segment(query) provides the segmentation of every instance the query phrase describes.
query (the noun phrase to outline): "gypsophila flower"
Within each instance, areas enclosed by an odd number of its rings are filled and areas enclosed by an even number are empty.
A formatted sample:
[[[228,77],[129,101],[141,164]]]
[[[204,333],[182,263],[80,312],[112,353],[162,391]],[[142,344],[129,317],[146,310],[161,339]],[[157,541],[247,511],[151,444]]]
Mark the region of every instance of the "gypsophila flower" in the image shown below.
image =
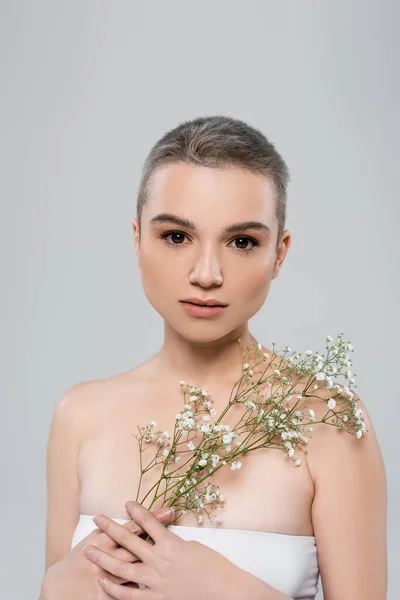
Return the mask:
[[[239,470],[242,466],[239,457],[259,448],[280,447],[296,468],[303,462],[295,455],[310,443],[307,434],[314,432],[311,425],[327,423],[350,433],[360,440],[368,431],[362,409],[358,407],[353,390],[354,379],[351,361],[347,352],[353,352],[353,346],[340,334],[334,342],[331,335],[325,338],[327,355],[309,350],[303,353],[295,352],[287,345],[283,351],[274,352],[274,358],[264,363],[271,356],[261,352],[262,344],[247,346],[242,354],[242,375],[233,388],[228,404],[219,418],[212,406],[213,400],[207,391],[181,380],[180,384],[184,398],[183,409],[176,415],[173,436],[166,431],[154,431],[157,423],[151,420],[147,427],[138,427],[141,454],[144,449],[142,441],[146,443],[146,449],[154,443],[156,454],[147,467],[141,464],[141,474],[137,495],[138,499],[143,475],[154,466],[162,464],[163,470],[159,480],[152,489],[156,489],[149,508],[162,496],[165,505],[174,507],[178,515],[192,511],[199,523],[203,522],[202,510],[207,514],[212,525],[221,522],[221,518],[210,515],[224,500],[224,494],[208,479],[221,468],[229,466],[230,470]],[[231,427],[221,421],[234,404],[243,410],[237,423]],[[326,406],[319,421],[316,421],[316,412],[308,406],[309,397]],[[265,363],[256,382],[251,381],[256,366]],[[347,385],[340,385],[334,380],[341,375],[347,380]],[[324,397],[314,394],[315,390],[324,391]],[[298,391],[297,381],[306,381]],[[251,361],[245,362],[245,356],[251,357]]]
[[[241,468],[242,464],[240,461],[236,461],[238,462],[232,462],[231,466],[231,470],[237,470]]]

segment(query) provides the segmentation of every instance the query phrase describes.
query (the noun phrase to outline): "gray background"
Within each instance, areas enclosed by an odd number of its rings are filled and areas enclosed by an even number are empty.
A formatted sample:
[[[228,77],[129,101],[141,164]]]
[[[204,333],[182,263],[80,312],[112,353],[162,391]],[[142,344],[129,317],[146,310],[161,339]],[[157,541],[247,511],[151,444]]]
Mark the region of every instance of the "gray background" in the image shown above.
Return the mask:
[[[44,570],[46,504],[45,453],[52,413],[60,397],[72,384],[124,371],[154,353],[162,343],[162,320],[144,298],[131,233],[139,174],[145,154],[160,135],[187,118],[218,113],[245,119],[267,135],[288,162],[291,172],[287,227],[294,237],[289,254],[262,310],[250,323],[251,330],[264,344],[324,351],[324,335],[344,332],[356,350],[352,356],[358,392],[369,410],[385,459],[389,488],[389,599],[396,600],[399,533],[398,422],[397,362],[399,289],[398,284],[399,110],[399,3],[381,1],[229,1],[176,2],[3,0],[0,4],[1,84],[1,229],[2,261],[1,396],[3,413],[1,441],[2,491],[1,496],[2,556],[1,598],[37,599]]]

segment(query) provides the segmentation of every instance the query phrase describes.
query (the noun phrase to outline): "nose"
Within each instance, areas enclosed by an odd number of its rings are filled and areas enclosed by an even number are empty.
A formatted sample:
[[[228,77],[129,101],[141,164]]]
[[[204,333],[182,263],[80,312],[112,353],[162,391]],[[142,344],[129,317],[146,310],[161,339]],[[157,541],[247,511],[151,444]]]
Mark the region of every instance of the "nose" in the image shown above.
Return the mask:
[[[190,273],[189,278],[190,283],[199,285],[205,288],[221,286],[223,280],[220,262],[216,252],[210,247],[201,249],[195,259],[195,263]]]

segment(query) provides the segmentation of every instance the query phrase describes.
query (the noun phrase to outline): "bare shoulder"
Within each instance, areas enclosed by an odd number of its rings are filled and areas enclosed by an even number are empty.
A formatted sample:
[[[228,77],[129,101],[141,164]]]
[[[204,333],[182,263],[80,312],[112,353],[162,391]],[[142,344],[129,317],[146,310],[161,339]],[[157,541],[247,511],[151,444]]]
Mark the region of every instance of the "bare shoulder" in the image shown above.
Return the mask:
[[[307,450],[306,461],[314,482],[315,492],[311,513],[314,533],[318,550],[318,558],[325,600],[346,600],[360,597],[377,600],[386,599],[387,569],[386,531],[387,527],[387,485],[385,468],[381,451],[373,424],[365,402],[355,392],[352,399],[357,403],[346,411],[357,410],[357,418],[364,422],[364,430],[359,438],[355,433],[355,426],[348,430],[339,428],[334,414],[327,403],[333,396],[332,390],[318,386],[314,397],[303,399],[308,408],[314,412],[315,422]],[[339,413],[343,405],[330,402],[334,412]],[[328,422],[319,422],[327,416]]]
[[[63,395],[56,409],[59,414],[68,421],[80,440],[83,441],[91,435],[102,422],[106,421],[111,412],[115,412],[116,406],[128,398],[132,406],[139,395],[135,392],[146,382],[148,367],[147,362],[124,372],[98,379],[84,381],[71,386]]]

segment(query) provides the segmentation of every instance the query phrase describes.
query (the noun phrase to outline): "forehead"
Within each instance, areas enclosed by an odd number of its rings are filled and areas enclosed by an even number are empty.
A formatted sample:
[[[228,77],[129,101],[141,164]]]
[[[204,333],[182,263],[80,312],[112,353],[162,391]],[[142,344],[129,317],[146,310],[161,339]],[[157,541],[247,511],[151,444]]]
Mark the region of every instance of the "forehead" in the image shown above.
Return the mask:
[[[213,168],[183,163],[176,163],[157,170],[153,177],[149,201],[144,207],[148,220],[158,213],[165,212],[188,216],[200,226],[205,222],[208,227],[213,223],[217,226],[227,221],[246,220],[264,220],[268,225],[272,225],[275,212],[275,192],[273,184],[267,177],[233,166],[221,168]]]

